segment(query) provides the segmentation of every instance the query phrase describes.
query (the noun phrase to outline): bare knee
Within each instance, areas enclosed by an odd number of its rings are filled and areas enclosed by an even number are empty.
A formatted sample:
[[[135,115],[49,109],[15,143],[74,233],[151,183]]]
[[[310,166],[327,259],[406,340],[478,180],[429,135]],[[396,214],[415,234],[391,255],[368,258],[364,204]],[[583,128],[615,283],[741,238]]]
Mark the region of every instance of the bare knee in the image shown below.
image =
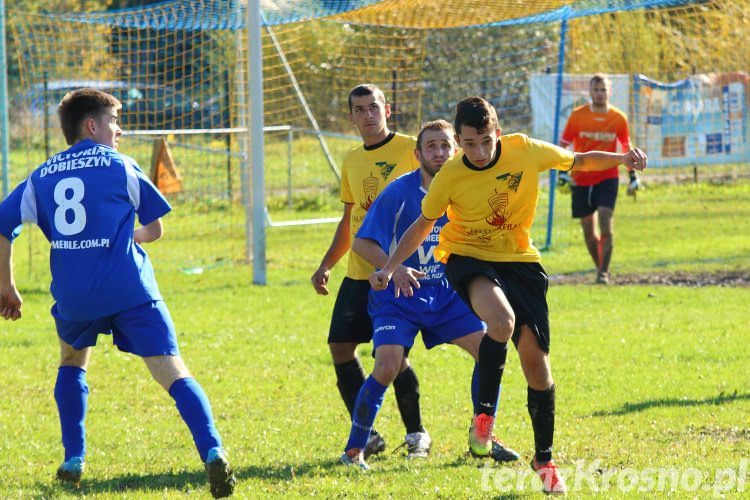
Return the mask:
[[[334,364],[339,364],[351,361],[356,358],[356,350],[357,344],[349,342],[345,343],[335,342],[328,343]]]
[[[386,386],[390,385],[400,372],[400,364],[390,363],[376,364],[372,373],[373,377],[382,385]]]
[[[468,352],[477,363],[478,359],[479,346],[486,332],[482,330],[480,330],[470,334],[453,340],[452,343],[460,347]]]
[[[545,390],[553,385],[553,381],[548,353],[542,350],[537,341],[536,336],[525,325],[522,330],[518,345],[518,351],[523,371],[530,388],[537,390]]]
[[[375,363],[372,374],[375,379],[382,385],[387,386],[391,384],[402,370],[402,367],[405,359],[403,355],[403,350],[402,346],[382,345],[377,348],[376,352]]]
[[[190,377],[191,376],[184,362],[180,356],[158,356],[144,357],[143,359],[153,377],[164,389],[168,391],[174,382],[182,378]]]
[[[511,311],[510,313],[499,316],[487,322],[487,335],[494,340],[498,342],[507,342],[511,339],[515,325],[515,314]]]
[[[595,227],[594,214],[587,216],[580,219],[581,223],[582,230],[585,238],[596,238],[596,231]]]
[[[543,357],[538,357],[536,358],[527,359],[522,364],[528,385],[533,389],[542,391],[547,389],[553,385],[553,381],[549,364],[548,359],[543,359]]]
[[[515,323],[515,314],[506,296],[498,284],[493,280],[483,275],[478,275],[471,280],[468,286],[470,304],[476,313],[487,325],[487,335],[494,340],[500,342],[507,342],[512,336]]]
[[[72,366],[86,369],[91,355],[91,348],[89,347],[79,350],[75,349],[75,348],[58,337],[60,345],[60,366]]]

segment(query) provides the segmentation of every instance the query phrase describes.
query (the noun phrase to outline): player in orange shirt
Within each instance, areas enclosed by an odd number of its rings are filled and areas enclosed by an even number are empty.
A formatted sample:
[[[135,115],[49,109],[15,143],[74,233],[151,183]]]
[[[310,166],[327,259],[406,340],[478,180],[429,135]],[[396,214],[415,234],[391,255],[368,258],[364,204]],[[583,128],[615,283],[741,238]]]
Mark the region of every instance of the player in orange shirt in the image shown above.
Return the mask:
[[[574,218],[580,218],[587,248],[597,268],[597,283],[609,284],[609,270],[613,247],[613,214],[616,201],[619,181],[618,166],[606,170],[595,172],[572,172],[570,177],[565,178],[566,173],[561,173],[561,180],[570,179],[572,194],[572,214]],[[601,151],[616,152],[618,141],[623,152],[632,149],[629,136],[627,118],[622,111],[608,102],[613,88],[607,75],[597,74],[591,78],[589,89],[592,103],[575,108],[569,118],[559,143],[565,148],[572,144],[574,152]],[[630,180],[627,193],[632,195],[641,186],[634,170],[629,168]],[[597,235],[597,220],[599,230]]]

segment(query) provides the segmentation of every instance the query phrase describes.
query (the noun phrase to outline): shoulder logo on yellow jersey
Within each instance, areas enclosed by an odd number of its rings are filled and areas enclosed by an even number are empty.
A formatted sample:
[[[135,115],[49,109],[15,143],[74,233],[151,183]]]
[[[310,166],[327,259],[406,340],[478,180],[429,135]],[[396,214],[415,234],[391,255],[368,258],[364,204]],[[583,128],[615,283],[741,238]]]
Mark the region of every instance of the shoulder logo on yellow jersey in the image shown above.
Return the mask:
[[[512,192],[517,192],[523,175],[523,170],[515,173],[508,173],[495,177],[499,180],[503,180],[507,181],[508,189],[514,191]]]
[[[381,171],[381,175],[384,180],[388,178],[388,177],[392,171],[396,166],[396,163],[390,164],[384,161],[382,162],[378,162],[374,163],[379,167]]]

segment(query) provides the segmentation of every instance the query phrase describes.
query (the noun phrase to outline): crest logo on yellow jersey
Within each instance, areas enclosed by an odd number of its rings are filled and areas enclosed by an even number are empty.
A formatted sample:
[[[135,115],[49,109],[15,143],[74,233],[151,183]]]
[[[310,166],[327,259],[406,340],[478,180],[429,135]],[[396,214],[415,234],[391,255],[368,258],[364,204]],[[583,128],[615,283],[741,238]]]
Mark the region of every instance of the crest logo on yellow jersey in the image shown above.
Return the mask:
[[[484,219],[485,221],[492,226],[502,226],[505,222],[507,218],[505,213],[508,203],[508,193],[499,193],[495,192],[488,200],[488,204],[491,206],[492,214]]]
[[[376,197],[378,193],[378,188],[379,182],[378,178],[374,176],[370,172],[370,176],[363,179],[363,188],[365,195],[365,200],[359,204],[366,212],[369,208]]]

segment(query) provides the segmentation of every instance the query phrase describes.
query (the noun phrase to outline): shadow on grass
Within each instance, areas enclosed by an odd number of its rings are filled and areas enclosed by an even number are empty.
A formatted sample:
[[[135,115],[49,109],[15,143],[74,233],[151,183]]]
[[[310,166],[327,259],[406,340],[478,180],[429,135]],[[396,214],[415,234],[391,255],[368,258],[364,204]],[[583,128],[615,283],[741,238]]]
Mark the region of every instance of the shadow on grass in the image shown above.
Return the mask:
[[[84,476],[79,486],[55,480],[52,484],[46,483],[38,483],[39,490],[43,492],[45,498],[54,498],[58,496],[60,488],[70,493],[74,493],[81,496],[105,493],[118,493],[132,491],[162,491],[166,489],[186,492],[203,487],[208,488],[206,476],[202,470],[192,472],[168,472],[152,474],[128,474],[104,480],[88,479]]]
[[[166,494],[166,489],[186,493],[195,493],[195,490],[208,488],[207,478],[202,470],[193,472],[170,472],[151,474],[128,474],[104,480],[89,479],[83,478],[79,486],[54,480],[50,483],[37,483],[37,491],[45,498],[56,498],[63,491],[83,497],[90,495],[109,493],[142,492],[160,492]],[[291,481],[299,477],[327,476],[339,470],[342,474],[363,474],[360,470],[342,467],[336,459],[327,459],[296,466],[273,466],[265,467],[251,466],[235,468],[235,474],[239,484],[248,481],[260,479],[275,482]],[[484,461],[472,459],[466,456],[459,456],[454,462],[441,465],[435,468],[475,466],[479,469],[499,466],[491,462],[489,466],[485,466]],[[512,499],[521,498],[515,492],[492,497],[498,499]],[[410,465],[404,465],[403,469],[411,469]]]
[[[347,471],[344,467],[339,465],[338,459],[326,459],[298,465],[268,466],[267,467],[249,466],[235,469],[235,475],[239,481],[250,479],[262,479],[274,481],[287,481],[295,479],[297,477],[304,477],[320,475],[329,475],[333,470],[337,470]],[[353,472],[361,473],[359,470]]]
[[[742,400],[750,400],[750,393],[740,394],[736,391],[733,394],[727,394],[721,393],[714,398],[700,399],[687,399],[669,398],[640,402],[642,403],[626,403],[618,410],[605,410],[596,412],[590,415],[596,417],[603,416],[622,415],[639,412],[652,408],[667,407],[683,407],[713,405],[719,405]]]
[[[295,478],[322,475],[328,475],[339,472],[343,474],[363,474],[359,469],[352,467],[345,467],[340,464],[338,458],[307,462],[296,466],[290,465],[267,467],[250,466],[236,469],[235,473],[239,481],[249,479],[261,479],[273,481],[287,481]],[[500,464],[493,461],[473,458],[466,453],[456,457],[453,461],[446,463],[414,462],[394,456],[392,461],[388,457],[384,460],[379,457],[371,457],[367,463],[373,467],[371,473],[376,474],[387,467],[387,473],[403,472],[417,469],[426,470],[445,470],[446,468],[475,467],[480,470],[484,468],[510,466],[519,462]]]
[[[54,498],[59,496],[61,490],[81,496],[109,493],[140,492],[151,492],[168,490],[186,492],[209,488],[205,473],[199,469],[195,471],[169,472],[150,474],[128,474],[104,480],[88,479],[84,475],[79,487],[68,483],[64,483],[56,480],[51,483],[38,483],[37,488],[44,498]],[[337,466],[337,460],[326,460],[316,463],[305,464],[301,466],[265,467],[249,466],[235,468],[235,475],[240,483],[246,480],[259,479],[278,481],[288,481],[300,476],[313,476],[319,474],[327,474]]]

